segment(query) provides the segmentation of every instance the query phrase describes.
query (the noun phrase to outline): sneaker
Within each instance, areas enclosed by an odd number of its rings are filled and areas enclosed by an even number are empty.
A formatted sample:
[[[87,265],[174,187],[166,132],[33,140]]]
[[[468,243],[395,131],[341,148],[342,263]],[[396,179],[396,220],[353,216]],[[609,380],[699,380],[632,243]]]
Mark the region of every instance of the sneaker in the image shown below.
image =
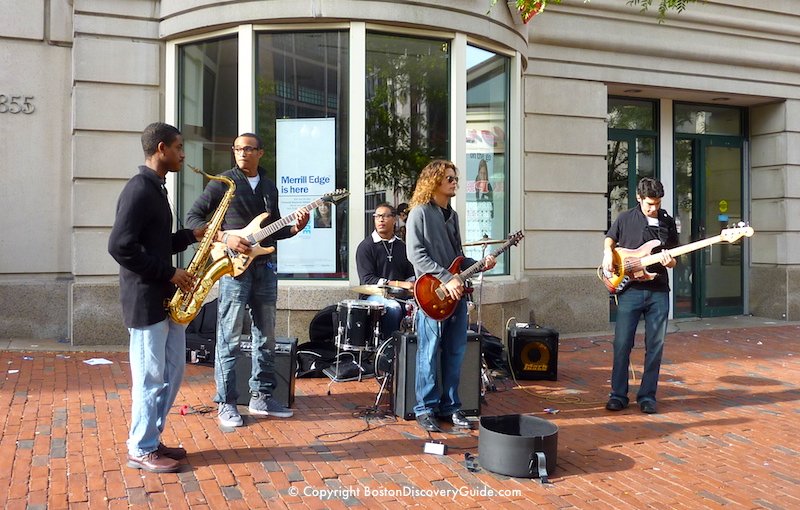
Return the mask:
[[[273,397],[261,392],[252,392],[249,404],[249,410],[252,414],[259,415],[265,415],[286,418],[293,416],[293,411],[285,407],[281,404]]]
[[[238,411],[235,403],[221,403],[219,406],[218,417],[221,425],[229,427],[238,427],[243,426],[243,419]]]

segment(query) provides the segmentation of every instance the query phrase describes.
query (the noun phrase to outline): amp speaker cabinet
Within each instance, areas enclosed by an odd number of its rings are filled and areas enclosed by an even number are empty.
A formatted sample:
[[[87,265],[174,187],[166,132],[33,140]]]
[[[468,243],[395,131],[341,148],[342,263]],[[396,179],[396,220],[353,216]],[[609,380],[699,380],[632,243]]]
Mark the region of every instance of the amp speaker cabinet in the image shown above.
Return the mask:
[[[394,391],[392,397],[392,408],[395,415],[406,420],[415,420],[414,408],[416,404],[415,384],[416,380],[416,358],[418,342],[416,333],[407,333],[395,332],[393,336],[395,343],[394,376]],[[481,344],[479,335],[470,331],[467,335],[467,347],[462,365],[461,377],[458,391],[462,406],[461,411],[468,416],[480,416],[481,404]]]
[[[275,360],[275,373],[277,385],[273,392],[273,397],[285,407],[293,407],[295,391],[295,378],[297,359],[297,338],[276,337]],[[252,364],[252,356],[251,343],[242,341],[241,346],[241,353],[235,365],[236,387],[239,396],[236,402],[240,405],[248,405],[250,398],[249,380],[251,376]]]
[[[508,329],[508,342],[511,368],[516,378],[523,380],[557,380],[558,349],[559,335],[553,328],[518,323],[510,325]]]

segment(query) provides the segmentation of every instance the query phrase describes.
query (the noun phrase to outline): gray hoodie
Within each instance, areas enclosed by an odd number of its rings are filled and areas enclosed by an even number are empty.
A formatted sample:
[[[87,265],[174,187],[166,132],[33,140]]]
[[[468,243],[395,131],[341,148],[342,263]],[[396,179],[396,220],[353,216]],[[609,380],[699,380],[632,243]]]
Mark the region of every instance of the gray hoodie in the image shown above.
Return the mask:
[[[414,267],[417,278],[426,273],[433,275],[443,283],[447,283],[454,276],[447,270],[456,258],[463,255],[457,213],[448,205],[449,217],[445,221],[445,211],[438,205],[432,201],[427,204],[414,207],[410,210],[406,224],[406,243],[407,257]],[[467,268],[477,261],[465,257],[460,266],[459,271]]]

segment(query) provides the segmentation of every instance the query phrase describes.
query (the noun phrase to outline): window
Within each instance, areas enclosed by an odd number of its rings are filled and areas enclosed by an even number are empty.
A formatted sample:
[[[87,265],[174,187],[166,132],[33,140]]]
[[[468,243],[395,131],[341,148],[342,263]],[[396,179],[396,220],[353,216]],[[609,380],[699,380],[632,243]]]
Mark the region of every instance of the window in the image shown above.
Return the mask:
[[[371,213],[377,203],[385,200],[396,205],[410,200],[420,171],[432,159],[458,160],[466,208],[460,215],[465,224],[463,241],[469,243],[485,237],[504,241],[510,225],[509,198],[506,187],[510,176],[509,139],[512,58],[468,44],[466,37],[458,38],[458,51],[466,56],[466,74],[453,78],[452,39],[366,31],[364,52],[365,58],[364,76],[350,77],[350,40],[363,40],[344,29],[275,31],[249,25],[240,27],[235,35],[175,44],[178,66],[177,124],[184,134],[188,165],[201,167],[209,174],[219,174],[235,164],[229,147],[243,130],[259,134],[265,146],[260,164],[279,188],[280,210],[283,217],[331,192],[353,186],[365,192],[365,208],[352,214],[364,215],[367,236],[373,224]],[[278,276],[284,278],[347,279],[351,243],[362,236],[352,233],[347,201],[332,206],[315,206],[308,227],[292,239],[279,243],[276,251]],[[180,208],[185,213],[208,182],[189,172],[178,175]],[[351,111],[363,124],[364,140],[349,140]],[[349,105],[351,81],[364,88],[364,104]],[[466,124],[458,126],[458,138],[454,138],[453,108],[464,108]],[[466,88],[466,104],[452,105],[454,85]],[[510,268],[505,254],[491,274],[507,274]],[[468,256],[479,259],[485,254],[480,246],[468,247]],[[192,255],[186,252],[179,261],[185,268]],[[463,148],[466,130],[466,154],[453,155],[452,151]],[[354,155],[350,147],[363,147],[363,169],[360,152]],[[252,48],[241,43],[252,35]],[[360,162],[351,174],[351,161]],[[351,126],[361,133],[361,122]],[[252,61],[252,70],[240,67]]]
[[[467,150],[466,167],[461,171],[467,197],[465,242],[470,243],[481,239],[504,240],[509,230],[508,199],[505,186],[509,179],[509,165],[507,137],[508,125],[510,58],[473,46],[467,46],[467,113],[466,142]],[[491,252],[485,245],[465,247],[465,255],[478,260]],[[487,275],[508,274],[508,252],[498,259],[497,264]]]
[[[388,189],[387,199],[395,205],[412,195],[419,172],[432,159],[449,159],[449,42],[439,40],[369,33],[367,37],[366,70],[366,170],[365,175],[367,192]]]
[[[347,188],[348,48],[348,32],[332,31],[328,32],[313,32],[259,33],[257,37],[257,56],[255,74],[257,132],[263,140],[265,153],[260,163],[278,186],[281,213],[284,217],[335,190]],[[308,226],[290,241],[278,243],[277,256],[279,277],[324,278],[342,278],[347,276],[348,230],[347,207],[326,202],[313,209]],[[308,250],[308,242],[313,242],[314,250]]]
[[[607,217],[607,228],[609,228],[619,213],[636,205],[635,189],[640,178],[649,177],[658,178],[657,163],[658,159],[657,146],[657,130],[656,102],[612,97],[609,101],[607,118],[609,127],[607,161],[608,168]]]
[[[179,48],[178,62],[179,68],[178,127],[182,131],[187,164],[204,169],[209,174],[216,175],[231,168],[234,164],[230,148],[237,135],[238,59],[237,38],[231,37],[184,45]],[[179,183],[179,201],[177,206],[181,212],[180,218],[184,218],[196,198],[201,194],[208,180],[192,173],[187,167],[182,173]],[[188,266],[194,252],[191,248],[179,255],[179,264],[183,267]]]

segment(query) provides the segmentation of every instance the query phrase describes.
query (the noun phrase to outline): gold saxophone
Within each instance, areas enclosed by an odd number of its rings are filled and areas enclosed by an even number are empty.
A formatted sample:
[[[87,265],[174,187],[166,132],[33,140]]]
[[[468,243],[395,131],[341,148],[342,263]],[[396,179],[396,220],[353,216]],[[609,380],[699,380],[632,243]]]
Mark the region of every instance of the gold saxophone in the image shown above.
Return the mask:
[[[234,194],[236,186],[230,178],[222,176],[212,176],[197,168],[187,165],[194,171],[210,179],[226,182],[228,189],[214,213],[201,242],[186,270],[193,278],[192,286],[190,292],[185,292],[178,288],[172,298],[166,304],[168,313],[174,322],[181,324],[187,324],[196,316],[214,283],[225,274],[232,274],[233,268],[231,259],[227,256],[223,256],[209,263],[213,244]]]

